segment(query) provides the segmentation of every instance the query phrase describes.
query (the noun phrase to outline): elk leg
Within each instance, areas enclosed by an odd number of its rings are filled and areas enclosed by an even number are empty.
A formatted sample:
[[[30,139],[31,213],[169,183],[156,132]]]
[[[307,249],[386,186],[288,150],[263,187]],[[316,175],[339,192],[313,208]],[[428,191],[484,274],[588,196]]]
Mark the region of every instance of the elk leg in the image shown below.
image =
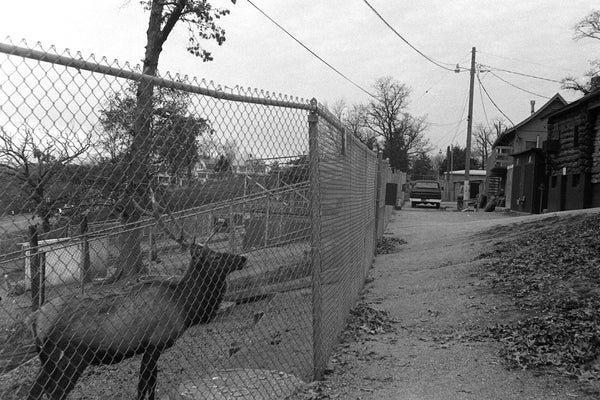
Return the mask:
[[[68,348],[63,351],[55,365],[54,371],[51,376],[51,380],[46,391],[50,398],[54,400],[64,400],[67,396],[74,388],[78,380],[88,365],[80,354],[76,349]]]
[[[140,370],[140,376],[138,386],[138,393],[137,400],[144,400],[146,394],[148,394],[148,400],[154,400],[155,396],[156,381],[157,375],[157,362],[160,355],[160,351],[153,347],[146,350],[143,355]]]
[[[161,353],[158,349],[152,352],[152,368],[150,378],[148,383],[149,395],[148,400],[155,400],[155,396],[157,381],[157,374],[158,372],[157,363]]]
[[[38,373],[37,377],[30,390],[28,395],[27,400],[41,400],[49,379],[50,377],[44,365],[42,365]]]
[[[55,389],[52,399],[61,400],[66,399],[67,395],[72,391],[76,384],[78,380],[84,371],[87,365],[78,365],[70,363],[64,371],[61,377],[57,383],[57,390]]]

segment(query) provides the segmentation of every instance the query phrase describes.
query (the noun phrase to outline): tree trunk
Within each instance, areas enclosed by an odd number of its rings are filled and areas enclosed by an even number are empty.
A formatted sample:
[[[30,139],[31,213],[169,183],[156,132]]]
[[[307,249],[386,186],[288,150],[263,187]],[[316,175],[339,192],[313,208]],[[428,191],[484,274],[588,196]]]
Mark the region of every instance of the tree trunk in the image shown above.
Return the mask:
[[[44,186],[37,182],[34,188],[34,193],[32,197],[36,205],[36,214],[40,219],[42,223],[42,232],[45,233],[49,232],[51,229],[50,218],[51,212],[50,208],[47,203],[45,197],[45,193]]]
[[[146,268],[143,262],[141,247],[141,230],[136,226],[143,215],[136,205],[143,206],[148,203],[148,190],[151,183],[150,158],[152,147],[152,137],[151,126],[153,111],[153,97],[154,83],[147,81],[141,81],[138,86],[136,97],[136,107],[132,133],[133,139],[132,144],[125,159],[126,164],[124,178],[124,195],[121,201],[121,221],[124,225],[119,242],[119,255],[117,259],[117,269],[115,275],[108,281],[114,281],[145,272]],[[152,76],[156,75],[160,53],[164,42],[160,28],[161,24],[163,5],[161,1],[153,1],[152,5],[147,33],[147,42],[143,67],[143,74]]]

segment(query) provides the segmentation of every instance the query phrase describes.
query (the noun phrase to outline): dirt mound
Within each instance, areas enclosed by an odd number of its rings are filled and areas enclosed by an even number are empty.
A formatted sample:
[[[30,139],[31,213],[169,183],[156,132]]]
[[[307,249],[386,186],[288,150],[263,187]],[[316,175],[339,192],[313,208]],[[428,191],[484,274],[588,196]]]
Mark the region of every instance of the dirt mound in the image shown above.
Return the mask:
[[[600,241],[600,214],[555,217],[495,229],[487,233],[496,237],[507,236],[494,244],[494,249],[481,256],[490,259],[488,281],[495,289],[512,297],[515,304],[527,317],[512,323],[498,325],[490,329],[490,335],[503,343],[502,353],[509,366],[523,369],[540,368],[583,381],[600,381]]]

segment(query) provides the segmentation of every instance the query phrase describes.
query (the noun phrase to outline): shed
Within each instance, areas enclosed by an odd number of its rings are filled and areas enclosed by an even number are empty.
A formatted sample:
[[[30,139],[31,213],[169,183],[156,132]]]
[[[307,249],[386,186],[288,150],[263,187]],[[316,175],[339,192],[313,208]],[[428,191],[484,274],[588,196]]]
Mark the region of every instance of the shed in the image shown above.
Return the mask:
[[[518,153],[510,154],[513,158],[512,187],[510,193],[511,198],[510,207],[512,210],[538,214],[542,212],[547,206],[547,196],[548,180],[545,171],[545,154],[541,149],[533,148]]]
[[[462,195],[464,186],[465,176],[465,170],[457,170],[444,173],[444,181],[440,182],[443,188],[443,201],[457,201],[458,197]],[[486,170],[470,170],[470,176],[469,180],[470,186],[470,195],[471,199],[476,198],[481,191],[485,181],[486,175]]]

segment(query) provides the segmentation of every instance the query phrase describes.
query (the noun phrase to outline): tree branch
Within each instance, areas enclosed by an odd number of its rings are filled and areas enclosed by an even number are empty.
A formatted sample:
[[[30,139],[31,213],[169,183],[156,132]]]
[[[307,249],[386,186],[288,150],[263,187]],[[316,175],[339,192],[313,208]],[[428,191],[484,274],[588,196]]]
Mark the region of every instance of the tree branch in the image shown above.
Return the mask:
[[[161,46],[169,35],[177,22],[181,16],[186,6],[187,0],[179,0],[174,4],[174,8],[169,15],[165,24],[161,31],[161,37],[162,41]]]

